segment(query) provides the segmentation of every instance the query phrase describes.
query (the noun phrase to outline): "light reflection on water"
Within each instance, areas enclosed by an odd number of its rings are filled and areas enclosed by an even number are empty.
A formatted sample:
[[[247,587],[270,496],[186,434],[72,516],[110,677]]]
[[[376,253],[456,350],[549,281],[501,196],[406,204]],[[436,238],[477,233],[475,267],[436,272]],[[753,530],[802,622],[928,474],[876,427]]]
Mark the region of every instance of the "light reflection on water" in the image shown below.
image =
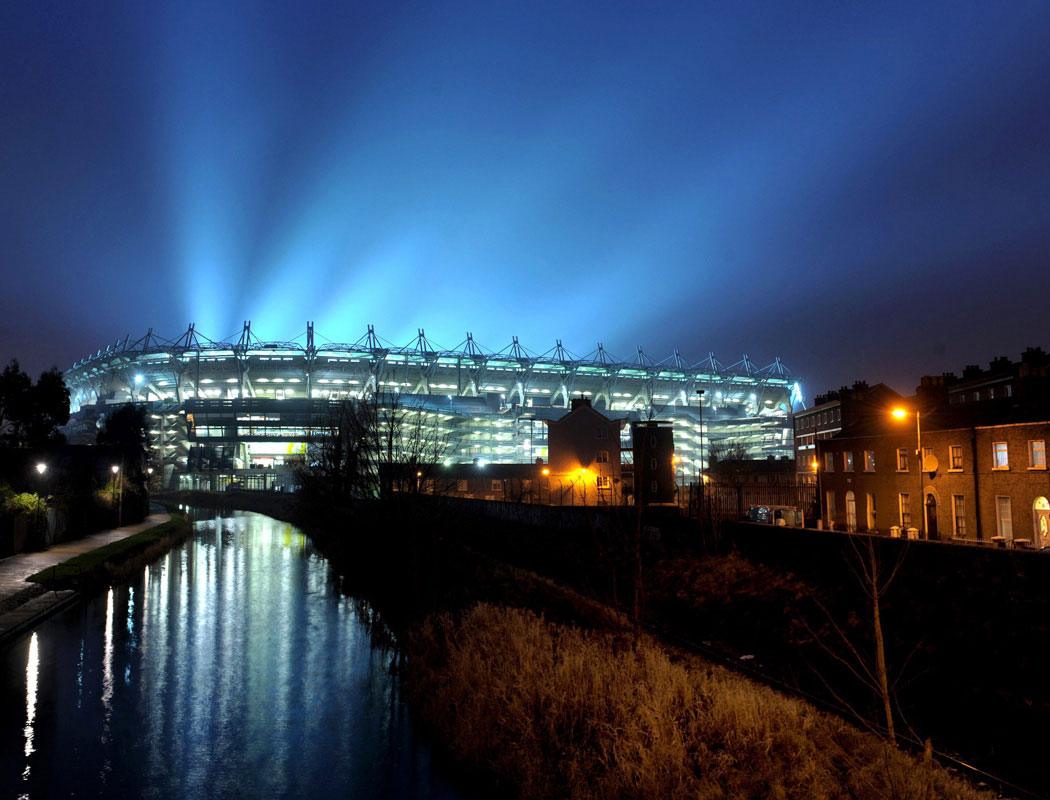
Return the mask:
[[[273,797],[278,796],[432,798],[459,797],[433,769],[427,748],[414,737],[396,678],[390,671],[393,655],[374,648],[353,602],[336,592],[329,564],[294,527],[257,515],[242,514],[198,523],[197,535],[144,570],[129,586],[117,586],[41,625],[32,635],[0,653],[0,708],[25,708],[25,714],[0,714],[0,795],[9,796]]]

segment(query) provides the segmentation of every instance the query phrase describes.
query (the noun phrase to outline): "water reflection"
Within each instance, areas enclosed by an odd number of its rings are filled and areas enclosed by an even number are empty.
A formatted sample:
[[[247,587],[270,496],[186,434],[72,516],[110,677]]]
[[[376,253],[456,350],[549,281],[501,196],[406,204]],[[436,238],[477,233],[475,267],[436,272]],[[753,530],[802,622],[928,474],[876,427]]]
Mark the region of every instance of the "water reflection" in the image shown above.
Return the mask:
[[[445,798],[457,796],[433,770],[427,749],[416,739],[391,668],[392,654],[372,648],[366,623],[355,604],[336,591],[330,565],[294,527],[254,514],[200,522],[196,536],[152,565],[128,586],[119,586],[43,625],[32,637],[0,655],[0,707],[9,707],[11,685],[25,690],[26,725],[13,728],[0,718],[0,794],[207,797],[267,796]],[[13,734],[23,739],[24,747],[6,747]]]
[[[23,730],[24,736],[24,755],[26,762],[22,775],[22,781],[28,781],[31,773],[30,757],[34,751],[34,723],[36,715],[38,672],[39,674],[39,643],[38,634],[34,632],[30,640],[26,671],[26,722]],[[28,798],[29,794],[22,794],[21,798]]]

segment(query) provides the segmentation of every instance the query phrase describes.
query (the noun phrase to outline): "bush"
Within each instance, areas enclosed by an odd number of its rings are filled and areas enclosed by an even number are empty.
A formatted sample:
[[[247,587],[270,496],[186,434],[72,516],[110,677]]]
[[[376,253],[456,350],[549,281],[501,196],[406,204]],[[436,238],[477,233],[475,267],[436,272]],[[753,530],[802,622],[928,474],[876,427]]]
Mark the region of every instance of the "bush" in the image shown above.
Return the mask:
[[[920,762],[833,717],[692,657],[674,664],[664,650],[649,641],[618,634],[586,632],[549,623],[530,612],[478,604],[458,618],[447,615],[434,616],[408,638],[406,686],[426,723],[433,727],[458,761],[491,777],[523,798],[770,798],[879,798],[989,798],[935,765]]]

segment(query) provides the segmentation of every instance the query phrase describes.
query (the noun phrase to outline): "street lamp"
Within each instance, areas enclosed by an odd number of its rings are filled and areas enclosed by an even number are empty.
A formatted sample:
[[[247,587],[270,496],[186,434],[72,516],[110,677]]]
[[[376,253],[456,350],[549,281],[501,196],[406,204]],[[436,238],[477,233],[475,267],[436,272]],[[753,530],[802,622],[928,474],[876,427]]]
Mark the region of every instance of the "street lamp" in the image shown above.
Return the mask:
[[[916,425],[916,453],[918,460],[919,481],[920,491],[919,495],[920,511],[922,522],[922,538],[927,540],[928,536],[924,490],[924,464],[923,451],[921,443],[921,426],[920,413],[917,409],[914,413]],[[910,412],[905,407],[896,407],[891,410],[891,416],[898,421],[906,420]]]
[[[44,475],[47,469],[47,464],[43,462],[39,462],[35,465],[35,469],[38,475]]]
[[[117,498],[118,502],[118,527],[122,527],[122,510],[123,488],[123,483],[120,466],[115,464],[111,466],[111,471],[114,477],[114,487],[113,491],[115,495],[119,494]],[[117,485],[118,481],[119,476],[119,491]]]

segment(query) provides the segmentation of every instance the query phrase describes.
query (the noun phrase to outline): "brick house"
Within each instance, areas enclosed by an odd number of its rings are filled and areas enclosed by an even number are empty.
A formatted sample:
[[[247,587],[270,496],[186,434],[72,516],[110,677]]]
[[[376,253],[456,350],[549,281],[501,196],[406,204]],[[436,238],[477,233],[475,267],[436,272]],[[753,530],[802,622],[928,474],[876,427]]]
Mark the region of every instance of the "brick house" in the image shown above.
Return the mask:
[[[1041,350],[1027,350],[1018,364],[997,358],[986,372],[970,366],[961,381],[951,374],[924,378],[915,396],[904,401],[909,410],[903,420],[892,419],[889,407],[875,409],[863,425],[816,443],[819,507],[823,523],[838,530],[891,532],[915,529],[917,536],[933,539],[982,541],[1040,548],[1050,547],[1050,473],[1047,469],[1047,443],[1050,439],[1050,405],[1046,401],[1045,387],[1047,359]],[[916,410],[921,428],[922,469],[917,449]]]

